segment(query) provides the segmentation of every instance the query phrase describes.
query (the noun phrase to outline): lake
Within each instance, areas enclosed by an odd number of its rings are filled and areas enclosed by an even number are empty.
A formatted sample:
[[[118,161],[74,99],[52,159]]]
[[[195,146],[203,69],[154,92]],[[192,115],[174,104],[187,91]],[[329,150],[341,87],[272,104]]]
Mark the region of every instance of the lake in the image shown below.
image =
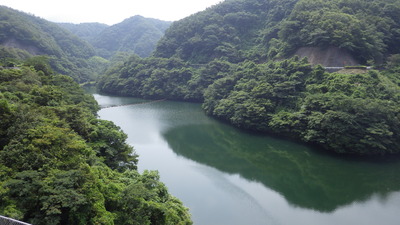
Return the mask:
[[[171,194],[179,198],[190,210],[195,225],[233,225],[316,224],[321,225],[366,224],[399,224],[400,202],[400,162],[399,157],[372,160],[337,157],[336,155],[326,154],[301,144],[273,137],[245,132],[206,116],[202,110],[200,104],[167,101],[153,102],[135,98],[123,97],[115,97],[93,94],[102,107],[124,104],[139,103],[119,107],[105,108],[99,111],[99,118],[112,121],[128,134],[128,143],[132,145],[139,156],[138,171],[151,170],[158,170],[162,181],[166,184]]]

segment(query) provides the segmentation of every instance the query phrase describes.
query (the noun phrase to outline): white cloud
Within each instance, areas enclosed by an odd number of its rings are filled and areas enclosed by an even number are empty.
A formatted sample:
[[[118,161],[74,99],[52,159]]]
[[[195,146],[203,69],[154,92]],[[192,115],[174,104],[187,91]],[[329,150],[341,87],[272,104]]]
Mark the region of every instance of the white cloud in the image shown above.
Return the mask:
[[[71,22],[75,23],[88,22],[99,22],[111,25],[120,22],[125,19],[135,15],[140,15],[151,18],[157,18],[162,20],[173,21],[178,20],[197,12],[205,9],[220,2],[222,0],[134,0],[115,0],[111,1],[77,0],[60,1],[48,0],[0,0],[0,5],[4,5],[22,11],[27,12],[48,20],[58,22]]]

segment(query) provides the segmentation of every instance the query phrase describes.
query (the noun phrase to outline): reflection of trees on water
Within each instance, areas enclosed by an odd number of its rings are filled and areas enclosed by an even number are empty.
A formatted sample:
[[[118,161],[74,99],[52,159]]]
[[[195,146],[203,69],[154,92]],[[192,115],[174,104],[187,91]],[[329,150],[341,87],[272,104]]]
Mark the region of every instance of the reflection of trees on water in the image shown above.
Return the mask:
[[[289,203],[293,205],[325,212],[333,211],[339,207],[358,201],[368,200],[374,194],[378,194],[384,197],[394,191],[400,191],[400,161],[388,162],[375,162],[363,160],[343,159],[314,152],[307,147],[283,140],[247,134],[232,128],[219,125],[192,125],[182,126],[168,130],[163,135],[172,149],[178,154],[196,161],[216,168],[221,171],[233,174],[239,174],[246,179],[260,182],[283,195]]]

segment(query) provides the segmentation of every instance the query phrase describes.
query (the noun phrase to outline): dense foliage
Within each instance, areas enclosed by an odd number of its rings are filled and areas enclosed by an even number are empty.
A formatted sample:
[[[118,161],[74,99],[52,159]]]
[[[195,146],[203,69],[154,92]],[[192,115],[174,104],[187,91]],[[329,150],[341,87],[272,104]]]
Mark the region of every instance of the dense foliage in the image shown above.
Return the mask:
[[[232,0],[225,1],[208,9],[176,22],[172,24],[158,44],[155,54],[158,57],[170,57],[174,56],[193,63],[206,63],[211,61],[216,58],[220,58],[232,62],[238,62],[246,59],[259,60],[266,60],[267,46],[270,39],[277,36],[276,27],[291,11],[294,5],[299,0]]]
[[[66,30],[61,28],[56,24],[34,16],[5,7],[0,5],[0,45],[11,48],[16,48],[24,50],[28,52],[32,55],[47,55],[54,70],[60,73],[69,75],[76,81],[81,83],[96,79],[96,67],[89,60],[94,61],[95,52],[92,46],[85,42]]]
[[[400,53],[400,2],[396,0],[374,0],[370,1],[352,0],[301,0],[296,5],[290,15],[282,24],[279,31],[279,36],[284,51],[292,51],[300,47],[307,46],[318,46],[322,47],[333,46],[348,50],[356,57],[360,60],[365,63],[369,60],[374,60],[382,63],[385,54],[390,53]]]
[[[191,224],[189,213],[177,199],[169,194],[164,184],[160,182],[157,172],[146,171],[140,175],[136,169],[137,157],[130,146],[126,144],[126,135],[115,125],[111,122],[101,120],[96,117],[98,107],[92,96],[86,95],[70,77],[55,74],[42,56],[27,60],[22,67],[8,69],[0,69],[0,214],[34,224]]]
[[[381,63],[386,54],[400,53],[400,48],[398,44],[400,40],[400,2],[395,0],[374,0],[370,1],[354,0],[331,0],[327,1],[317,0],[232,0],[223,2],[206,10],[174,23],[158,44],[155,56],[162,57],[170,57],[174,56],[193,63],[206,63],[216,58],[222,58],[231,62],[237,62],[245,60],[263,61],[267,59],[287,56],[294,53],[298,48],[307,46],[320,47],[338,47],[349,51],[363,63],[375,61]]]
[[[215,60],[207,64],[196,67],[179,59],[174,57],[170,58],[159,58],[155,57],[143,58],[132,56],[124,63],[110,68],[98,83],[99,90],[106,93],[154,99],[162,99],[166,98],[170,99],[202,102],[203,98],[204,90],[217,79],[227,75],[230,68],[233,64],[223,60]]]
[[[265,132],[275,133],[312,143],[339,153],[376,154],[398,153],[400,149],[400,109],[398,105],[400,101],[400,87],[386,76],[376,71],[353,74],[327,73],[319,66],[313,69],[304,60],[300,62],[297,58],[274,63],[256,64],[249,62],[242,64],[229,76],[217,80],[206,90],[204,108],[208,114],[226,120],[239,127]]]
[[[133,55],[129,60],[112,68],[107,71],[107,76],[104,76],[102,80],[98,82],[98,85],[102,91],[112,93],[117,93],[121,95],[130,95],[139,96],[145,98],[151,98],[155,99],[159,98],[180,99],[184,99],[190,92],[187,86],[188,79],[189,79],[193,76],[193,72],[190,68],[186,68],[182,60],[174,58],[169,59],[161,58],[153,58],[153,57],[144,59]]]
[[[0,46],[0,66],[7,67],[13,67],[19,64],[23,61],[33,56],[28,52],[22,49],[10,47],[2,46]]]

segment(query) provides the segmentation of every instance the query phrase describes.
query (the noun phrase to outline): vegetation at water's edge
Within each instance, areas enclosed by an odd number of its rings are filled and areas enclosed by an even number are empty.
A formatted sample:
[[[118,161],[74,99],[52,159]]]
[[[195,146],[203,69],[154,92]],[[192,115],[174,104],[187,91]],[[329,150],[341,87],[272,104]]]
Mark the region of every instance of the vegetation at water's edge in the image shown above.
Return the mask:
[[[127,137],[119,128],[111,122],[98,119],[96,115],[98,106],[92,96],[85,94],[70,77],[54,73],[42,56],[27,60],[23,66],[11,69],[0,69],[0,214],[34,224],[177,224],[191,224],[189,213],[179,200],[169,194],[165,185],[160,182],[157,172],[149,171],[139,174],[136,169],[137,157],[132,149],[125,141]]]
[[[119,64],[109,69],[98,83],[100,90],[107,93],[158,99],[163,98],[203,102],[204,109],[208,114],[229,122],[242,128],[278,134],[321,146],[326,149],[341,153],[362,154],[383,154],[398,153],[400,149],[399,126],[399,74],[396,59],[400,51],[400,2],[393,0],[388,1],[378,0],[367,1],[347,0],[313,1],[308,0],[233,0],[224,2],[177,22],[173,23],[159,43],[153,57],[143,59],[133,56],[123,64]],[[349,52],[360,62],[367,64],[380,64],[392,69],[385,71],[371,71],[361,74],[327,74],[322,67],[311,68],[307,61],[296,58],[283,60],[294,53],[300,47],[340,48]]]
[[[394,66],[391,70],[383,73],[373,70],[363,74],[348,74],[328,73],[321,67],[311,68],[306,59],[301,60],[297,58],[275,62],[260,64],[249,61],[235,65],[224,61],[214,61],[203,68],[195,69],[176,59],[159,59],[155,58],[145,59],[135,58],[126,63],[116,72],[111,73],[98,84],[104,90],[110,90],[126,95],[132,95],[150,98],[170,98],[175,99],[204,101],[203,106],[207,114],[220,118],[242,128],[283,135],[321,146],[326,149],[341,153],[372,154],[379,154],[398,153],[400,149],[400,110],[398,106],[400,100],[399,75],[390,71],[398,70],[399,66]],[[129,72],[133,72],[134,76],[129,76]],[[158,69],[152,70],[152,66]]]
[[[271,132],[298,139],[321,146],[326,149],[341,153],[374,154],[387,154],[400,152],[400,110],[398,106],[400,102],[400,88],[397,83],[399,75],[395,81],[376,71],[372,71],[362,74],[348,74],[326,73],[322,67],[311,68],[308,64],[295,58],[276,63],[256,64],[248,62],[241,65],[229,75],[218,80],[207,88],[205,95],[204,110],[209,114],[228,121],[237,126],[264,132]]]

